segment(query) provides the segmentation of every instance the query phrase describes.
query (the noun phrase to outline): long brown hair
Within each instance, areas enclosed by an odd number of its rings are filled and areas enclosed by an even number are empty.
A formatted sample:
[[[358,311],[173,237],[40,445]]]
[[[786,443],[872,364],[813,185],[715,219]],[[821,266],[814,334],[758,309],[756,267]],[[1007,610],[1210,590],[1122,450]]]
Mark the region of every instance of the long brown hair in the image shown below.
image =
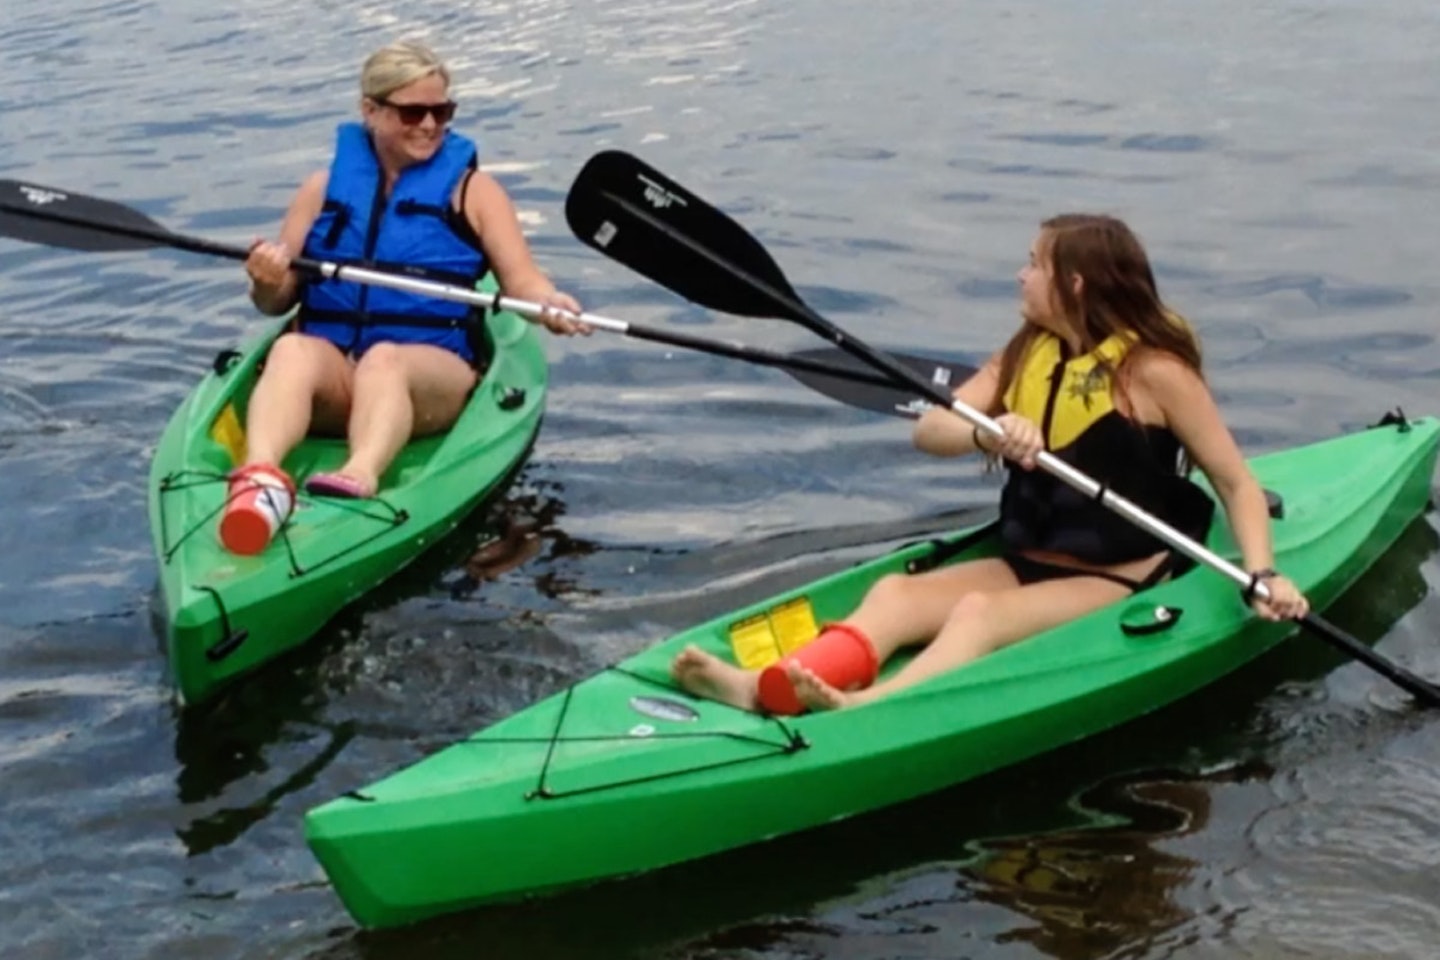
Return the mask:
[[[1161,301],[1148,258],[1139,240],[1124,222],[1108,215],[1062,214],[1042,222],[1041,255],[1050,260],[1054,291],[1062,314],[1081,334],[1082,352],[1088,353],[1113,334],[1124,333],[1135,338],[1136,345],[1167,351],[1202,376],[1200,346],[1187,324]],[[1001,355],[998,397],[1002,403],[1032,343],[1044,330],[1027,321],[1009,342]],[[1127,354],[1114,381],[1122,393],[1125,363],[1134,355],[1134,349]],[[1070,279],[1077,275],[1083,279],[1078,296]]]

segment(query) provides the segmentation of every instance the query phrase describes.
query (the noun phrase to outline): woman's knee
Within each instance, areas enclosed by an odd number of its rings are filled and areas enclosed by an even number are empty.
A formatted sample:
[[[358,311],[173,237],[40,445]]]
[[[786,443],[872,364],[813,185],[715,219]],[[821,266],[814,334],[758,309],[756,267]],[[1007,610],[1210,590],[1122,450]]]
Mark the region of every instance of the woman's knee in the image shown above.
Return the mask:
[[[313,381],[319,381],[325,376],[333,364],[345,362],[338,350],[327,341],[301,333],[287,332],[280,335],[271,345],[264,362],[264,372],[274,371],[289,380],[303,378]]]
[[[971,591],[962,595],[951,608],[946,620],[946,627],[961,625],[984,625],[991,622],[996,614],[994,597],[990,594],[982,591]]]
[[[404,346],[387,341],[374,344],[366,350],[356,363],[356,378],[370,379],[378,378],[407,380],[408,376],[408,366]]]
[[[265,358],[265,366],[267,370],[277,368],[290,369],[310,365],[315,362],[315,353],[312,342],[313,338],[296,332],[286,332],[277,337],[270,347]]]

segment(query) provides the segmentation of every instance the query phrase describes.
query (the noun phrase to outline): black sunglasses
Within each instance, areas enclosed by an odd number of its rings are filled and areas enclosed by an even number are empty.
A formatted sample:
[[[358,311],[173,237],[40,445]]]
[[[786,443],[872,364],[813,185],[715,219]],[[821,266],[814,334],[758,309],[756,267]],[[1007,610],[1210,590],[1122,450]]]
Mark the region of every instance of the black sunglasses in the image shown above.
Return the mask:
[[[372,101],[378,105],[394,109],[403,125],[412,126],[420,124],[427,114],[433,115],[437,124],[442,125],[448,124],[453,118],[457,109],[457,103],[449,100],[439,103],[396,103],[382,97],[371,97]]]

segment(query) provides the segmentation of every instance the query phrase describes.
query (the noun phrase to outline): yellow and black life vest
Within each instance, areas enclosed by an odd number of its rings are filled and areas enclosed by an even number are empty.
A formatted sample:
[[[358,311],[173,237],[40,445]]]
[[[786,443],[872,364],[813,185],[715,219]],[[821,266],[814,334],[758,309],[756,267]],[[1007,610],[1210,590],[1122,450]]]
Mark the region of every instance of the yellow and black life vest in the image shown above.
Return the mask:
[[[1122,415],[1115,406],[1114,377],[1135,339],[1114,334],[1086,354],[1073,357],[1065,341],[1047,332],[1034,339],[1003,399],[1006,411],[1024,416],[1039,425],[1049,452],[1182,532],[1203,537],[1213,511],[1213,501],[1181,475],[1181,442],[1169,428],[1141,424]],[[1146,557],[1165,549],[1165,544],[1126,519],[1038,468],[1028,471],[1013,464],[1001,499],[1001,538],[1008,551],[1041,550],[1063,554],[1082,562],[1109,565]]]

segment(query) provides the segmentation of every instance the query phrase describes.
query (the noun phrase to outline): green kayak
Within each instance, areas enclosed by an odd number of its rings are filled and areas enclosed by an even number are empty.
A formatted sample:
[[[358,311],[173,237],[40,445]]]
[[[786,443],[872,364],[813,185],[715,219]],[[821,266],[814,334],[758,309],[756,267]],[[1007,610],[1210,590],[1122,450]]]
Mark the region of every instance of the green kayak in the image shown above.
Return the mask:
[[[286,326],[283,321],[239,352],[227,351],[172,416],[154,453],[149,482],[149,513],[165,614],[165,639],[171,670],[182,702],[196,705],[231,681],[308,640],[337,612],[406,565],[512,477],[529,452],[543,415],[547,378],[546,360],[533,324],[512,313],[491,313],[485,325],[494,356],[465,411],[449,432],[409,443],[386,474],[378,498],[363,501],[316,498],[301,492],[292,518],[263,552],[251,558],[230,553],[219,542],[216,525],[227,493],[226,476],[244,444],[244,411],[267,347]],[[346,457],[343,439],[308,438],[283,464],[298,485],[312,473],[337,469]]]
[[[668,680],[668,662],[689,642],[723,654],[761,638],[784,640],[849,611],[876,577],[995,552],[992,527],[981,527],[910,546],[692,628],[370,786],[308,812],[306,838],[353,917],[368,927],[399,925],[467,906],[522,898],[686,861],[853,815],[945,787],[1128,721],[1197,690],[1264,652],[1294,629],[1253,617],[1232,581],[1206,567],[863,708],[783,719],[769,718],[686,696]],[[1253,471],[1280,502],[1274,523],[1277,562],[1320,607],[1336,599],[1427,506],[1440,422],[1427,419],[1375,428],[1252,460]],[[1206,544],[1222,556],[1239,559],[1220,511]]]

